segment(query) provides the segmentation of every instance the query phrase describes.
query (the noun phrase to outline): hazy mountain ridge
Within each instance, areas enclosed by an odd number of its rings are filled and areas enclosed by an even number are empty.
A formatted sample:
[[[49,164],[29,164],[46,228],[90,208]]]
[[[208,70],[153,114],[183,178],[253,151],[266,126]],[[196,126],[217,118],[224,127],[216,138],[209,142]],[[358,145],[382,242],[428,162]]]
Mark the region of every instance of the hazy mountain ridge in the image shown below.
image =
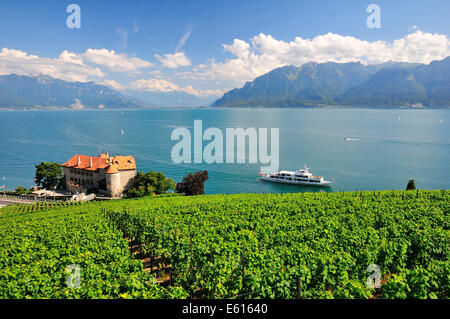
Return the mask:
[[[348,106],[379,107],[397,107],[419,105],[427,107],[450,107],[450,56],[440,61],[434,61],[427,65],[412,63],[400,63],[390,62],[377,65],[364,65],[360,63],[337,63],[329,62],[320,64],[311,62],[298,67],[292,66],[286,66],[275,69],[245,84],[242,88],[230,90],[212,104],[217,107],[272,107],[341,105]]]
[[[129,96],[133,97],[156,106],[171,107],[189,107],[208,106],[217,99],[217,96],[202,96],[200,97],[195,95],[180,91],[161,92],[143,91],[138,91],[128,90],[124,92]]]
[[[170,107],[193,107],[210,105],[218,97],[214,96],[204,96],[200,97],[184,92],[148,92],[127,90],[119,92],[109,87],[91,82],[70,82],[43,75],[35,76],[27,76],[12,74],[0,76],[0,108],[5,109],[29,108],[52,109],[94,109],[103,108],[107,109],[122,108]]]
[[[134,108],[147,106],[137,99],[130,98],[108,87],[90,82],[69,82],[46,76],[41,76],[32,77],[13,74],[0,76],[0,108],[68,108],[81,109],[86,108],[90,109],[95,108]]]

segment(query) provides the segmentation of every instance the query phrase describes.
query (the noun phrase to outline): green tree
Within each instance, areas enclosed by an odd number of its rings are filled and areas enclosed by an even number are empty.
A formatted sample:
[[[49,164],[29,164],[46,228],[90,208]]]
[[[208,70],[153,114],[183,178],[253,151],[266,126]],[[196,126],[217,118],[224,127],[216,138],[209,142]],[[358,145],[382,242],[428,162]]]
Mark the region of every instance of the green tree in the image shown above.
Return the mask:
[[[163,173],[159,172],[155,172],[151,171],[146,173],[138,172],[134,179],[134,184],[133,188],[128,191],[125,196],[128,197],[138,197],[152,195],[153,193],[158,194],[162,194],[166,193],[170,189],[175,189],[176,185],[172,178],[166,177]]]
[[[415,183],[413,179],[409,180],[409,181],[406,187],[406,190],[415,190],[416,188]]]
[[[20,185],[15,189],[15,192],[19,194],[23,194],[27,193],[27,189]]]
[[[62,186],[64,179],[62,168],[59,163],[42,162],[34,167],[36,167],[35,183],[40,186],[41,186],[47,189],[53,189],[59,186],[60,187]]]

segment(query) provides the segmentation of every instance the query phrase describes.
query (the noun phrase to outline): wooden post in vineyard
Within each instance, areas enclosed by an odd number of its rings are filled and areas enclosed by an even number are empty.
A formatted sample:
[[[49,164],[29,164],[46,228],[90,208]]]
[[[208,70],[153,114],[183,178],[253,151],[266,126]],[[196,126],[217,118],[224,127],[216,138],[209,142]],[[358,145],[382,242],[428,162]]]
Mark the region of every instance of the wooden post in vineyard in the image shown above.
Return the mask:
[[[301,279],[299,276],[297,283],[297,299],[301,299]]]
[[[416,194],[416,198],[420,197],[419,196],[419,189],[417,189]]]

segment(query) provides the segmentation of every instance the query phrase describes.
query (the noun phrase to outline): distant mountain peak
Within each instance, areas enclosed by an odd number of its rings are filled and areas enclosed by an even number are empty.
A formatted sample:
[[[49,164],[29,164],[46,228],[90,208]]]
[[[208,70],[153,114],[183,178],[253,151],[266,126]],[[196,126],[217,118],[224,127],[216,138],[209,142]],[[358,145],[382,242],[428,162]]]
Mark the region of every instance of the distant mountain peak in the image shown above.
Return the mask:
[[[291,107],[334,105],[380,107],[399,107],[418,104],[435,107],[450,107],[450,56],[442,60],[433,62],[428,65],[416,63],[396,62],[390,61],[376,65],[372,64],[366,65],[359,62],[340,63],[332,62],[321,63],[309,62],[298,67],[290,65],[282,66],[256,78],[250,82],[246,82],[242,88],[230,90],[212,104],[216,107]]]
[[[28,76],[13,74],[0,76],[0,108],[14,109],[15,108],[74,108],[78,109],[85,108],[97,108],[102,105],[106,108],[138,108],[146,105],[137,99],[130,98],[118,92],[103,85],[96,84],[92,81],[88,82],[70,82],[54,78],[47,75],[38,75]]]

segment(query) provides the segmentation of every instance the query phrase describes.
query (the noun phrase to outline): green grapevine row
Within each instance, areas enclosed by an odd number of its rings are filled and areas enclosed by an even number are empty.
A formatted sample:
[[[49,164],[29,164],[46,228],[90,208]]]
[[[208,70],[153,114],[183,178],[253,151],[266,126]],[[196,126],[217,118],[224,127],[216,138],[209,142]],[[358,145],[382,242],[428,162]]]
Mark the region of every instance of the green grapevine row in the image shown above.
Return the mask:
[[[105,210],[104,214],[114,226],[135,244],[141,244],[144,257],[161,255],[170,260],[172,280],[173,285],[183,287],[192,297],[229,298],[242,296],[268,298],[294,298],[300,294],[305,298],[388,298],[393,297],[444,298],[448,296],[450,269],[449,258],[449,194],[441,191],[395,192],[361,192],[322,194],[249,194],[225,196],[220,195],[191,198],[180,198],[152,203],[143,201],[118,210]],[[383,288],[376,290],[366,287],[367,267],[371,264],[379,265],[383,274]]]
[[[282,194],[257,194],[153,197],[112,201],[93,202],[80,205],[62,206],[29,214],[0,214],[0,298],[186,298],[387,298],[448,298],[450,286],[450,235],[449,231],[450,193],[446,191],[421,191],[417,192],[379,191],[371,192]],[[66,268],[72,264],[79,265],[81,272],[81,288],[69,288],[66,283],[67,277]],[[381,287],[374,289],[365,285],[368,277],[367,266],[377,264],[381,270]],[[171,278],[158,285],[157,277]]]

